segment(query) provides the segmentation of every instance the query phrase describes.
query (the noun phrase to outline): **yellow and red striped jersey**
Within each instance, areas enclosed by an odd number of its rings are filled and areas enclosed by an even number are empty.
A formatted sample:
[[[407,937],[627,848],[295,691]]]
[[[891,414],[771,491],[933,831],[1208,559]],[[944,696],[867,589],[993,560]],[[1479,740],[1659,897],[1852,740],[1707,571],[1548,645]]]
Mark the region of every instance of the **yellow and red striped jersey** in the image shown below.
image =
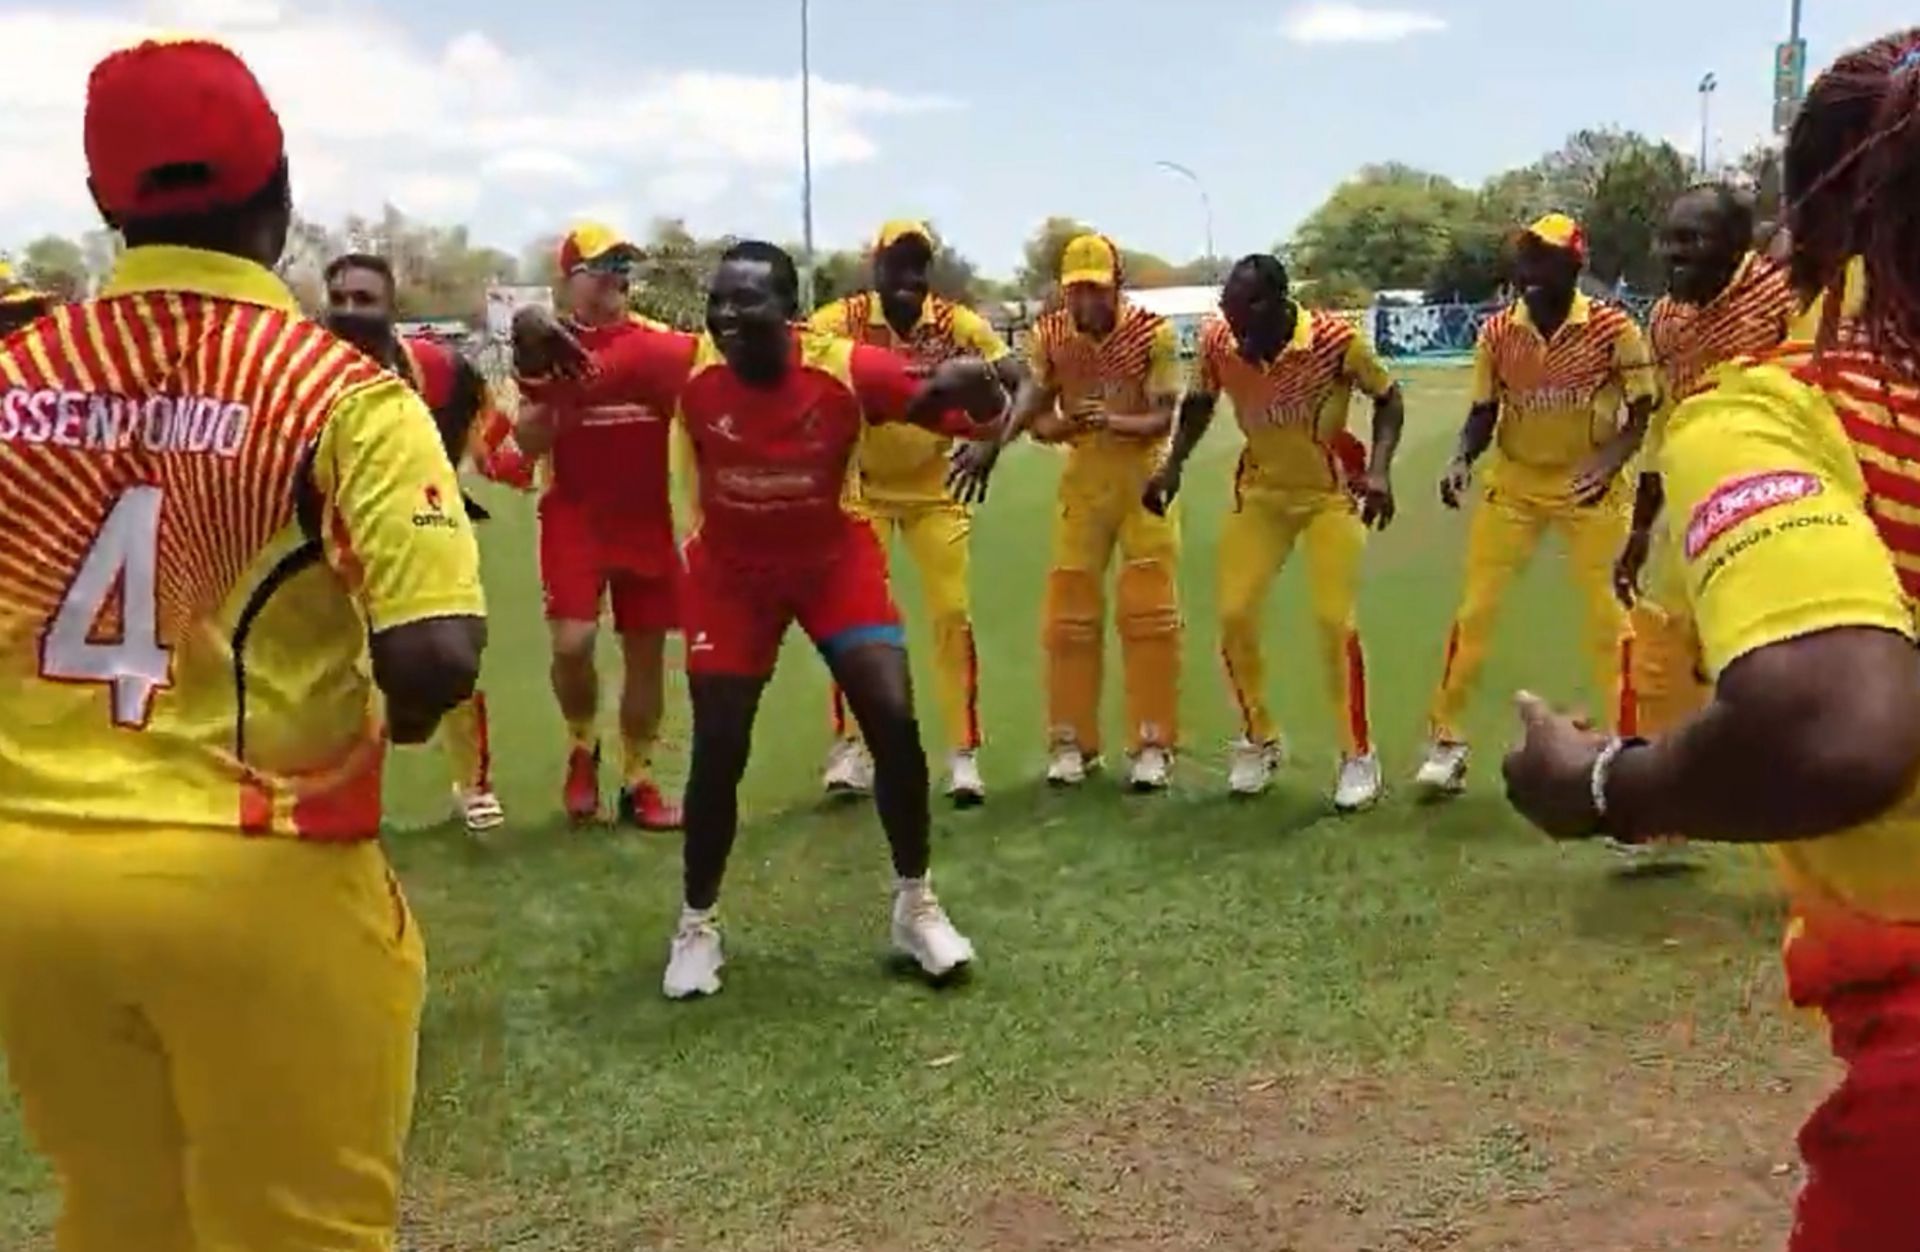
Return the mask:
[[[1179,393],[1181,383],[1177,338],[1170,322],[1122,298],[1114,328],[1101,338],[1079,332],[1065,307],[1046,313],[1035,323],[1028,345],[1029,363],[1036,382],[1055,391],[1058,414],[1076,426],[1095,413],[1142,414]],[[1165,446],[1166,438],[1145,440],[1084,427],[1070,437],[1072,452],[1065,478],[1068,486],[1106,479],[1115,473],[1131,479],[1151,472]]]
[[[923,302],[920,319],[906,336],[899,335],[887,320],[878,293],[867,291],[830,304],[817,311],[808,323],[813,330],[904,354],[921,366],[965,356],[993,362],[1005,358],[1010,351],[984,318],[970,308],[932,294]],[[928,504],[947,500],[946,478],[952,439],[915,426],[897,423],[865,429],[856,461],[859,498],[882,504]]]
[[[431,617],[482,614],[477,551],[448,459],[427,408],[406,384],[301,315],[290,292],[270,272],[239,258],[187,249],[145,246],[125,253],[101,298],[62,308],[0,347],[0,702],[0,815],[47,827],[207,828],[335,840],[371,838],[378,832],[384,735],[367,659],[367,633]]]
[[[1211,317],[1203,324],[1189,388],[1194,395],[1227,395],[1247,442],[1235,479],[1242,491],[1335,492],[1353,472],[1348,425],[1351,397],[1355,388],[1376,399],[1385,396],[1394,384],[1369,339],[1344,320],[1299,308],[1293,337],[1270,362],[1249,362],[1224,317]]]
[[[1480,332],[1475,354],[1474,404],[1499,404],[1496,440],[1499,459],[1491,475],[1509,492],[1550,500],[1562,497],[1579,463],[1620,429],[1624,403],[1655,398],[1660,390],[1643,334],[1623,310],[1576,295],[1565,322],[1549,340],[1541,335],[1523,301],[1491,317]]]
[[[1915,602],[1920,599],[1920,387],[1865,352],[1835,350],[1815,357],[1810,344],[1791,343],[1742,366],[1721,371],[1715,386],[1683,404],[1673,417],[1659,466],[1667,485],[1669,537],[1685,562],[1685,589],[1707,670],[1714,676],[1756,649],[1826,630],[1849,627],[1885,630],[1915,638]],[[1920,967],[1920,786],[1885,813],[1844,831],[1770,849],[1792,897],[1794,917],[1786,950],[1790,989],[1800,1003],[1817,1003],[1833,992],[1901,977]]]
[[[1649,455],[1656,453],[1666,421],[1675,406],[1711,383],[1711,371],[1728,361],[1772,349],[1784,341],[1799,307],[1785,268],[1751,251],[1743,260],[1725,290],[1705,305],[1690,304],[1669,295],[1658,301],[1650,314],[1648,337],[1664,385],[1662,406],[1655,418],[1645,445]]]

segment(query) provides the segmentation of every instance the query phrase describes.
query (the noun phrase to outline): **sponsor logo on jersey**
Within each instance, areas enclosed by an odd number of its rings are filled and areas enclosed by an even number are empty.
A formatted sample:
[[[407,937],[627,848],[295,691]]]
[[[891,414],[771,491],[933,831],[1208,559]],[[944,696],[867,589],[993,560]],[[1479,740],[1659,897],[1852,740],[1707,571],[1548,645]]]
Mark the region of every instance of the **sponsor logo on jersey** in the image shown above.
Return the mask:
[[[429,483],[423,489],[424,508],[413,515],[412,522],[418,528],[457,529],[459,524],[447,511],[442,492],[437,485]]]
[[[1685,553],[1688,560],[1695,560],[1718,539],[1734,528],[1762,513],[1819,495],[1823,490],[1822,481],[1814,475],[1798,471],[1771,471],[1737,477],[1723,482],[1692,511],[1685,534]]]

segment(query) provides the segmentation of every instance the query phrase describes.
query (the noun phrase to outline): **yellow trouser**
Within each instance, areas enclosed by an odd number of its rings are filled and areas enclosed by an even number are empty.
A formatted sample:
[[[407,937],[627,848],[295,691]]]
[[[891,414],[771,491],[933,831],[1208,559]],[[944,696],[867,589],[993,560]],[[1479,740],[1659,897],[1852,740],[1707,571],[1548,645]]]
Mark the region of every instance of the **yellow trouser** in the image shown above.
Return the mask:
[[[476,692],[472,698],[449,711],[442,719],[438,732],[456,784],[466,792],[492,791],[490,726],[484,693]]]
[[[1607,702],[1606,719],[1624,734],[1633,730],[1633,701],[1624,679],[1630,671],[1631,640],[1625,629],[1625,613],[1612,588],[1612,569],[1630,528],[1630,519],[1618,492],[1591,508],[1546,503],[1489,488],[1474,511],[1469,528],[1462,601],[1447,642],[1443,675],[1430,709],[1430,730],[1437,741],[1464,742],[1460,718],[1485,658],[1499,602],[1514,576],[1529,562],[1543,534],[1550,529],[1562,532],[1568,545],[1570,570],[1584,603],[1585,637],[1596,695]]]
[[[423,940],[378,844],[320,844],[206,831],[67,831],[0,825],[0,1040],[31,1138],[52,1162],[64,1192],[56,1245],[63,1252],[379,1252],[394,1248],[403,1144],[409,1124],[424,981]]]
[[[1344,752],[1351,757],[1371,752],[1364,659],[1355,623],[1356,598],[1367,532],[1346,496],[1250,493],[1240,498],[1223,524],[1217,557],[1221,648],[1229,685],[1241,714],[1243,734],[1256,743],[1276,740],[1279,732],[1267,701],[1260,638],[1261,609],[1268,589],[1298,541],[1305,550],[1311,609],[1319,639],[1324,687],[1340,728]]]
[[[1178,738],[1178,691],[1182,626],[1176,580],[1180,536],[1175,516],[1156,517],[1139,503],[1146,473],[1117,473],[1094,484],[1071,466],[1060,490],[1053,533],[1053,557],[1044,613],[1044,638],[1048,659],[1048,716],[1055,737],[1070,735],[1089,755],[1100,750],[1099,707],[1103,664],[1106,573],[1117,545],[1122,560],[1116,587],[1116,623],[1122,650],[1131,747],[1174,746]]]
[[[1653,737],[1669,731],[1705,708],[1713,692],[1702,676],[1698,641],[1691,619],[1683,612],[1674,612],[1643,598],[1630,613],[1632,637],[1632,663],[1628,681],[1636,703],[1636,733]]]
[[[922,580],[934,640],[936,693],[949,743],[955,751],[978,749],[981,739],[978,717],[978,664],[970,613],[969,565],[972,518],[966,507],[950,502],[894,505],[868,500],[862,511],[873,519],[883,535],[897,535],[904,544]],[[833,716],[836,734],[843,738],[858,738],[859,730],[837,685],[833,691]]]

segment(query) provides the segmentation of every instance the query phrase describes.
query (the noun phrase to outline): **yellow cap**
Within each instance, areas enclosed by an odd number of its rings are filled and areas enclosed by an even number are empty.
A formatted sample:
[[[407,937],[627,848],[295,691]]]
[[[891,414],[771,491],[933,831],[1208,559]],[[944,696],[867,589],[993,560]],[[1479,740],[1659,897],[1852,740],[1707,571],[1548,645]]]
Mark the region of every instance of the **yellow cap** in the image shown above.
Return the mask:
[[[561,272],[569,274],[582,267],[604,260],[610,260],[623,254],[629,259],[637,259],[640,249],[612,227],[596,222],[583,222],[573,227],[562,240],[559,252]]]
[[[1118,286],[1121,278],[1121,260],[1118,248],[1103,235],[1087,234],[1076,237],[1069,242],[1062,255],[1060,278],[1063,287],[1085,284],[1109,287]]]
[[[1583,230],[1577,221],[1564,213],[1554,212],[1540,217],[1527,227],[1526,234],[1549,246],[1573,252],[1577,258],[1584,262],[1587,251],[1586,237]]]
[[[917,239],[923,241],[930,250],[937,250],[938,243],[930,227],[923,221],[908,219],[900,219],[887,222],[880,228],[874,243],[874,251],[880,252],[906,239]]]

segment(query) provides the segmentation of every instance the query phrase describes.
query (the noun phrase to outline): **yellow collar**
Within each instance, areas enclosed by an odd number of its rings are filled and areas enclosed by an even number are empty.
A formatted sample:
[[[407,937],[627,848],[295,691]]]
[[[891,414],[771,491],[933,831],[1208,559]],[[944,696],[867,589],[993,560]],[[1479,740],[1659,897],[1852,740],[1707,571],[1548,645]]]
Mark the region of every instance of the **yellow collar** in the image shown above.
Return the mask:
[[[243,258],[199,249],[162,245],[150,245],[129,249],[119,259],[101,295],[107,297],[154,292],[187,293],[259,305],[291,313],[301,312],[295,297],[282,280],[266,268]]]
[[[1563,326],[1573,326],[1584,325],[1590,320],[1592,311],[1592,300],[1583,293],[1576,290]],[[1515,302],[1513,309],[1513,316],[1516,323],[1538,332],[1526,303],[1523,299]]]
[[[1282,352],[1305,351],[1311,347],[1314,333],[1314,314],[1309,310],[1300,306],[1295,301],[1296,323],[1292,336]]]
[[[869,317],[869,325],[874,328],[885,327],[891,330],[891,324],[886,317],[882,299],[878,290],[871,293]],[[918,319],[910,332],[920,330],[933,321],[935,310],[934,305],[938,297],[930,293],[922,302]]]

